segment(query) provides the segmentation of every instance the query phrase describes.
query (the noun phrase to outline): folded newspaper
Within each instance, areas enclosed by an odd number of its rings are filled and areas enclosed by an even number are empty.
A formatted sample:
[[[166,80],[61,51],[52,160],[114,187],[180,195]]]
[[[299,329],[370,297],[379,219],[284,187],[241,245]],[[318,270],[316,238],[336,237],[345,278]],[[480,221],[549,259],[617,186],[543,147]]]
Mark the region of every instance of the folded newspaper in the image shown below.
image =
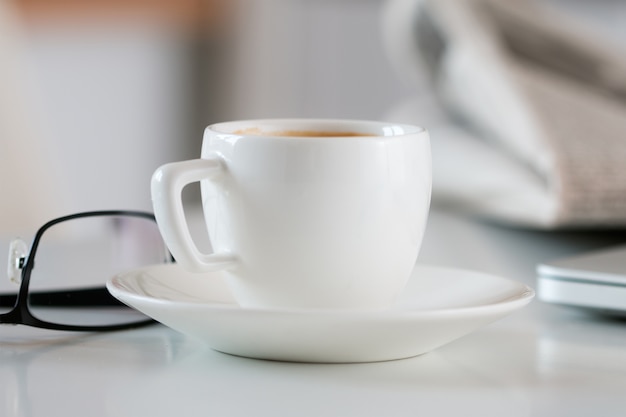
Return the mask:
[[[429,74],[428,85],[436,102],[428,102],[428,93],[420,99],[421,106],[406,107],[394,117],[427,125],[431,130],[434,164],[433,199],[492,219],[533,228],[622,228],[626,226],[626,53],[584,26],[539,3],[528,1],[468,0],[394,0],[389,3],[384,24],[386,47],[396,68],[408,75]],[[440,106],[444,111],[434,118],[433,106]]]

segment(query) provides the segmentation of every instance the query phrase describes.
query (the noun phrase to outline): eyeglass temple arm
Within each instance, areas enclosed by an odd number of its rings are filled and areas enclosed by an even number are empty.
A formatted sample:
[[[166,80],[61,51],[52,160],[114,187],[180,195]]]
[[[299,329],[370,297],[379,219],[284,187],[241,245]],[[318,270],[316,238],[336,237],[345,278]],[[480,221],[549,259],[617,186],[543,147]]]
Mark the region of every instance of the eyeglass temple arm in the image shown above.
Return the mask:
[[[105,287],[83,289],[42,292],[37,291],[29,292],[29,304],[37,306],[64,307],[87,307],[110,306],[123,306],[124,304],[113,298]],[[17,298],[17,294],[12,293],[2,293],[0,296],[0,306],[11,306],[15,304]]]

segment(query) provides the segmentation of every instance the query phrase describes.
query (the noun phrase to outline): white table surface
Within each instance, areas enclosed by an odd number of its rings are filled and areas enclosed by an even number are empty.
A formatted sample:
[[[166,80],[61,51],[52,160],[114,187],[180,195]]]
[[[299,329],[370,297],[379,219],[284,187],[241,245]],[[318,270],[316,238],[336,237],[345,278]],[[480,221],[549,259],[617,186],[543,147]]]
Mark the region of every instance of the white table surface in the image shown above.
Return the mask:
[[[283,363],[242,358],[219,353],[162,325],[105,334],[86,334],[40,330],[21,326],[0,326],[0,416],[94,416],[360,416],[626,416],[626,320],[609,320],[535,300],[530,306],[502,320],[428,354],[409,359],[379,363],[334,365]],[[419,262],[481,270],[535,285],[535,263],[555,257],[626,240],[626,233],[542,233],[499,227],[441,211],[432,212]]]

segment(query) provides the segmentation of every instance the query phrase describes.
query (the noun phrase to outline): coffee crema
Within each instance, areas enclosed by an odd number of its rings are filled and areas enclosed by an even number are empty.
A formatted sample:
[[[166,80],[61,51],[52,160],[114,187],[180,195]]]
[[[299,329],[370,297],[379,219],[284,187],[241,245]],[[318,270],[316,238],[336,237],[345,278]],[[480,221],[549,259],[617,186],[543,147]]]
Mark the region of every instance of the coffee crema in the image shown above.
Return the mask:
[[[369,137],[376,135],[357,132],[335,131],[290,130],[276,131],[264,131],[255,127],[251,128],[242,129],[232,132],[235,134],[246,135],[267,136],[290,137]]]

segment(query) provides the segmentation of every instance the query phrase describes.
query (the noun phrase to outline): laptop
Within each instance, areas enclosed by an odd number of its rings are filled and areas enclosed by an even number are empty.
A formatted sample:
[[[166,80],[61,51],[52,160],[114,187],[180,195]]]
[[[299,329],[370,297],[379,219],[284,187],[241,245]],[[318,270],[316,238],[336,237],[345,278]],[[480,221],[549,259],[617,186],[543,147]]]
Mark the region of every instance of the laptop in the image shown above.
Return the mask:
[[[626,315],[626,245],[623,245],[554,260],[539,264],[537,268],[537,295],[540,300],[547,302],[590,309],[602,313],[614,315]]]

